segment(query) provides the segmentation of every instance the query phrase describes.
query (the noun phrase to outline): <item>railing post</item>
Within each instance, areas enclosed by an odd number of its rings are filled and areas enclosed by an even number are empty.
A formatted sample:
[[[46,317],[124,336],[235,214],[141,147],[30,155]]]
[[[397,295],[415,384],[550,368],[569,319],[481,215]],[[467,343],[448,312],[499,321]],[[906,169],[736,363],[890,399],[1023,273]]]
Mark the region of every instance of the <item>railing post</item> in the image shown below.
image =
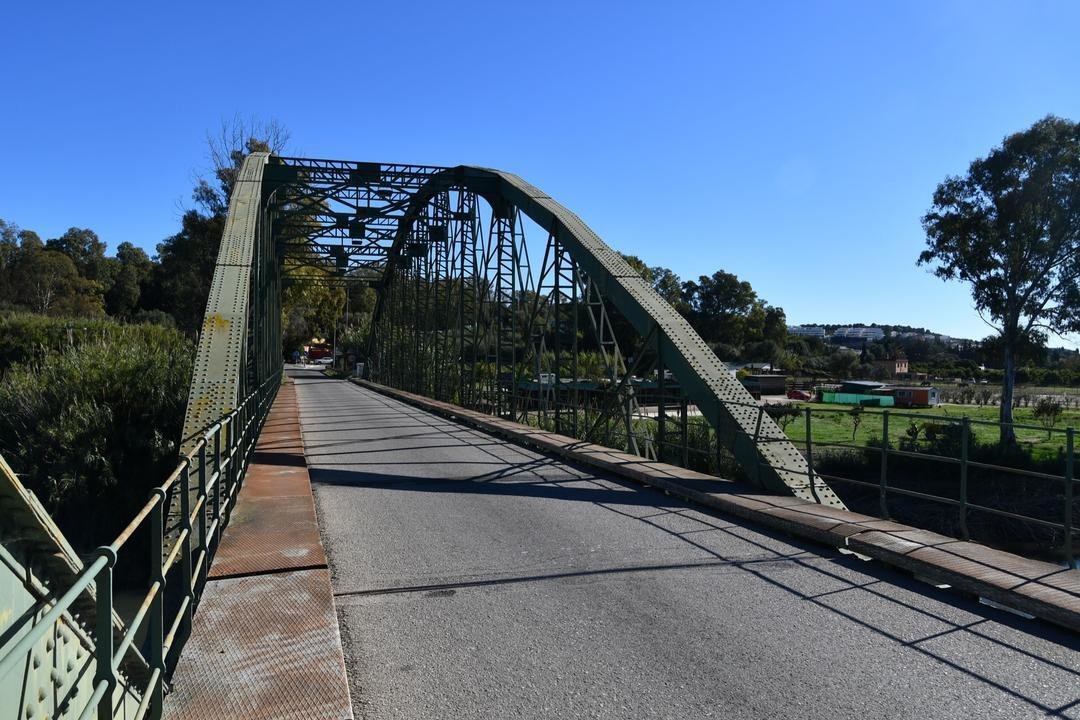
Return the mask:
[[[1070,426],[1066,431],[1065,485],[1064,496],[1065,500],[1064,533],[1064,546],[1068,567],[1076,570],[1077,564],[1073,551],[1072,536],[1073,530],[1074,496],[1074,429]]]
[[[186,537],[181,552],[181,572],[182,590],[184,597],[188,599],[188,605],[185,611],[180,632],[181,637],[186,638],[190,635],[193,616],[194,596],[194,589],[192,547],[193,535],[192,531],[190,494],[191,490],[191,458],[185,458],[183,470],[180,475],[181,485],[180,489],[181,497],[182,528],[186,531]]]
[[[209,499],[207,485],[207,466],[208,460],[207,443],[204,439],[199,451],[199,467],[198,478],[199,492],[197,497],[202,498],[202,504],[198,514],[199,530],[200,569],[197,583],[200,590],[205,586],[208,574],[209,552],[208,553],[209,543],[207,535],[207,503]]]
[[[226,497],[230,502],[225,514],[231,514],[232,508],[232,501],[236,492],[237,474],[236,441],[236,430],[235,426],[238,415],[235,413],[228,417],[225,441],[226,451],[226,456],[228,463],[228,469],[226,487]]]
[[[970,421],[968,417],[963,417],[961,425],[962,429],[961,448],[960,489],[960,496],[959,515],[961,536],[962,540],[969,540],[967,521],[968,487],[968,459],[970,427]]]
[[[220,517],[220,502],[221,488],[223,481],[221,469],[222,462],[221,457],[221,435],[223,431],[223,423],[219,423],[214,434],[214,447],[215,469],[213,505],[213,519],[217,521]],[[216,527],[215,531],[220,536],[220,523]]]
[[[684,395],[681,401],[680,411],[681,425],[681,435],[680,439],[682,448],[682,467],[689,467],[688,410],[688,401]]]
[[[113,609],[113,595],[112,572],[116,562],[116,553],[112,548],[102,547],[97,549],[97,554],[105,556],[107,561],[96,577],[96,617],[94,642],[95,646],[96,662],[94,684],[107,683],[107,687],[98,704],[97,720],[112,720],[112,706],[114,690],[116,685],[116,677],[113,668],[113,657],[115,650],[112,619]]]
[[[658,448],[657,461],[664,462],[664,450],[666,443],[666,371],[662,356],[662,334],[658,332],[657,337],[657,410],[657,442]]]
[[[757,461],[755,465],[755,481],[760,488],[761,486],[761,467],[762,465],[761,454],[758,448],[758,444],[760,437],[760,431],[764,415],[764,407],[759,405],[754,435],[753,439],[755,454]],[[720,427],[719,420],[716,428]]]
[[[804,408],[805,426],[805,434],[806,460],[808,468],[808,479],[812,496],[819,502],[816,487],[813,462],[812,427],[811,408]]]
[[[721,472],[722,462],[722,443],[720,433],[721,422],[720,421],[720,416],[718,415],[715,420],[714,426],[716,430],[715,434],[716,438],[715,459],[716,465],[716,474],[719,476]]]
[[[882,435],[879,498],[879,506],[881,517],[887,519],[889,516],[888,512],[887,493],[887,471],[889,439],[889,414],[888,410],[884,410],[882,414]]]
[[[149,610],[147,637],[150,653],[149,663],[151,670],[159,670],[158,679],[152,687],[146,690],[151,693],[149,716],[155,720],[160,719],[163,711],[164,653],[163,648],[165,579],[163,574],[164,546],[163,510],[166,500],[166,492],[160,488],[156,488],[152,494],[158,499],[151,512],[150,537],[151,553],[150,581],[160,583]],[[189,544],[189,538],[184,539],[185,544]]]

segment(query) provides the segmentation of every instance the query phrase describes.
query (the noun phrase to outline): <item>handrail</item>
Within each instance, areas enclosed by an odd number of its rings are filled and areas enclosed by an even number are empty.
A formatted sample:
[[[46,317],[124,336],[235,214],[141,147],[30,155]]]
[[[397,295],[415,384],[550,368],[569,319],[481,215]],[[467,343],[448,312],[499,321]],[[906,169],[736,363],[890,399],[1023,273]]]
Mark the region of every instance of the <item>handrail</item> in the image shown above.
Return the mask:
[[[800,405],[792,424],[795,430],[791,437],[778,426],[775,431],[784,437],[766,436],[762,423],[753,423],[752,442],[760,446],[776,441],[795,442],[807,463],[804,468],[787,462],[773,465],[772,469],[805,477],[813,493],[822,481],[878,490],[878,511],[863,506],[859,512],[890,518],[889,499],[895,496],[917,499],[953,508],[961,537],[969,540],[968,517],[977,514],[1005,518],[1053,533],[1049,550],[1062,553],[1066,564],[1073,569],[1078,563],[1073,551],[1076,532],[1075,428],[1050,428],[1014,422],[1009,424],[1013,429],[1046,433],[1064,440],[1063,474],[986,462],[970,457],[972,427],[1002,426],[994,421],[874,408],[860,408],[861,427],[880,429],[881,441],[872,443],[820,438],[811,417],[852,415],[852,407],[824,407]],[[720,467],[715,431],[708,429],[704,436],[697,434],[693,442],[688,440],[688,428],[697,422],[689,415],[686,395],[677,404],[669,405],[671,398],[658,398],[657,414],[635,414],[630,431],[639,447],[655,448],[655,459],[662,459],[666,451],[681,450],[683,466],[691,467],[690,458],[709,472]],[[978,472],[1030,479],[1048,484],[1042,497],[1044,511],[1017,512],[1018,508],[993,507],[972,492],[971,481],[981,479]],[[940,494],[948,489],[918,490],[890,483],[889,461],[899,458],[951,467],[956,474],[956,493],[952,496]],[[956,455],[941,454],[943,448],[895,447],[892,440],[903,431],[894,425],[890,434],[889,420],[899,418],[955,426]],[[877,455],[877,468],[868,460],[865,470],[878,476],[873,481],[822,472],[824,450]],[[728,400],[728,406],[753,410],[760,420],[769,410],[767,405]],[[683,427],[679,438],[667,432],[664,424],[673,422]],[[753,480],[754,466],[745,469]],[[534,421],[543,426],[539,413]]]
[[[93,562],[84,566],[68,589],[0,659],[0,677],[7,673],[29,652],[88,588],[95,582],[97,622],[91,634],[95,664],[94,691],[78,717],[113,718],[113,694],[125,657],[132,652],[137,632],[149,621],[146,642],[150,657],[146,660],[150,673],[134,718],[161,719],[167,663],[178,652],[191,625],[192,617],[228,518],[228,510],[240,489],[247,463],[282,377],[280,369],[206,430],[144,504],[111,544],[96,548]],[[147,589],[130,624],[120,630],[119,643],[114,646],[113,600],[114,588],[112,573],[119,552],[148,518],[150,522],[151,563]],[[182,511],[182,526],[167,556],[164,551],[166,536],[163,517],[169,492],[179,492]],[[164,616],[166,577],[177,565],[177,558],[182,559],[178,578],[183,595],[166,628]],[[192,540],[197,540],[196,553],[192,553]],[[213,475],[207,473],[207,465],[212,463]],[[197,497],[191,503],[193,487]],[[221,503],[223,492],[228,501]]]
[[[956,508],[958,528],[963,539],[969,539],[968,516],[972,513],[985,513],[1062,533],[1061,551],[1069,568],[1077,568],[1077,559],[1074,554],[1075,478],[1075,428],[1049,428],[1013,422],[1004,424],[993,421],[873,408],[860,410],[867,416],[878,419],[882,433],[880,445],[861,445],[855,442],[831,441],[813,437],[811,415],[850,415],[852,407],[827,408],[802,406],[797,409],[804,420],[805,431],[801,443],[794,437],[792,441],[802,445],[808,468],[802,469],[785,465],[776,469],[806,475],[811,485],[819,478],[830,482],[877,488],[879,492],[879,517],[890,518],[888,498],[893,495],[914,498]],[[1016,430],[1031,430],[1064,438],[1064,471],[1061,475],[1018,467],[1012,467],[971,459],[968,452],[972,436],[971,426],[998,426],[1007,425]],[[1063,491],[1060,519],[1041,517],[971,502],[968,470],[981,470],[1061,484]],[[889,420],[897,417],[952,425],[960,430],[957,441],[960,457],[894,447],[890,441]],[[956,498],[895,486],[889,483],[889,458],[903,458],[949,465],[957,467],[958,491]],[[816,469],[813,453],[823,448],[838,448],[852,452],[875,452],[880,455],[879,476],[876,482],[823,473]],[[764,405],[728,401],[728,405],[752,408],[761,415],[768,412]],[[658,423],[658,417],[641,416],[634,419],[640,423]],[[767,438],[756,437],[755,442],[769,442]],[[699,451],[707,455],[710,449]]]

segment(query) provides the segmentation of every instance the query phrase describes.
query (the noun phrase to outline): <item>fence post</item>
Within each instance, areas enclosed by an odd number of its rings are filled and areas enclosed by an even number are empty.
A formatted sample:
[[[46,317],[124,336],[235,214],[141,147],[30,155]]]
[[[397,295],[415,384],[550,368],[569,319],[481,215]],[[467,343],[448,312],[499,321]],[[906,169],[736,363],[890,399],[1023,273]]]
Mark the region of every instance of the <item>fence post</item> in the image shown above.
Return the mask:
[[[105,556],[107,561],[96,577],[96,618],[94,639],[96,659],[94,685],[98,685],[103,681],[107,683],[106,689],[98,703],[97,716],[99,720],[112,720],[112,706],[114,690],[116,685],[116,676],[113,670],[113,656],[115,651],[112,620],[113,606],[113,595],[112,572],[116,562],[116,552],[110,547],[102,547],[97,549],[97,554]]]
[[[805,433],[806,459],[808,467],[808,477],[811,493],[816,500],[820,501],[817,495],[813,462],[811,419],[811,411],[809,407],[804,408],[805,422]]]
[[[149,717],[155,720],[161,717],[163,710],[163,689],[165,668],[163,647],[165,578],[163,574],[164,546],[163,508],[166,501],[166,494],[164,490],[157,488],[152,492],[157,501],[151,512],[151,524],[150,531],[151,555],[150,581],[159,583],[158,590],[151,602],[148,621],[147,636],[150,652],[149,666],[159,671],[158,679],[153,686],[147,690],[151,695]],[[189,538],[184,538],[185,545],[189,542]]]
[[[880,471],[879,502],[881,516],[886,519],[889,517],[887,499],[887,472],[889,437],[889,410],[884,410],[882,414],[881,464]]]
[[[1066,455],[1065,478],[1065,491],[1064,495],[1065,501],[1064,533],[1065,551],[1068,566],[1075,570],[1077,566],[1072,544],[1074,501],[1074,429],[1070,426],[1066,431]]]
[[[970,427],[970,421],[968,417],[963,417],[962,422],[960,485],[960,499],[959,514],[961,537],[964,541],[969,539],[967,520],[968,486],[968,458]]]

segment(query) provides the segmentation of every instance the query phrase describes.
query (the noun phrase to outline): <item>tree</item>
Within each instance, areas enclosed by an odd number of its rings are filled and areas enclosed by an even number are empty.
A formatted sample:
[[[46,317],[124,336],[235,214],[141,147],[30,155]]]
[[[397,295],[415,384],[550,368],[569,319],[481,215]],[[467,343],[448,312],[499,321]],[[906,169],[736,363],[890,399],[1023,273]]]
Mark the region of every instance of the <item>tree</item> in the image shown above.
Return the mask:
[[[275,120],[261,121],[256,118],[243,119],[238,114],[230,121],[223,120],[218,135],[207,134],[207,143],[217,187],[205,178],[200,178],[193,194],[194,200],[212,215],[222,215],[226,213],[230,197],[244,159],[250,152],[267,152],[280,153],[288,144],[289,134],[286,128]]]
[[[102,301],[96,284],[80,277],[72,259],[63,253],[51,250],[34,250],[20,258],[17,266],[18,288],[26,304],[35,312],[46,314],[96,315],[102,311]]]
[[[183,214],[181,231],[157,245],[158,264],[154,269],[151,281],[153,298],[151,305],[172,315],[180,329],[190,333],[197,331],[201,324],[208,298],[218,249],[224,228],[224,215],[205,216],[193,209]]]
[[[164,240],[157,247],[159,263],[149,284],[151,297],[144,305],[149,309],[159,309],[172,315],[181,329],[191,333],[198,330],[205,310],[231,193],[243,161],[248,153],[259,151],[280,152],[288,139],[288,133],[276,121],[264,122],[236,117],[231,121],[224,121],[217,136],[207,134],[207,141],[215,184],[205,178],[199,178],[192,197],[199,207],[184,213],[180,232]]]
[[[11,295],[15,280],[14,275],[14,268],[19,255],[19,227],[0,218],[0,307],[7,305],[16,299]]]
[[[331,270],[312,265],[294,267],[289,274],[296,279],[288,284],[282,291],[283,344],[287,350],[295,349],[313,337],[330,337],[335,325],[342,316],[345,300],[344,289],[326,284],[325,279],[332,276]]]
[[[1052,431],[1063,411],[1063,407],[1061,403],[1053,397],[1043,396],[1037,401],[1033,411],[1033,416],[1047,431],[1049,440],[1052,436]]]
[[[91,229],[71,227],[61,237],[48,240],[45,249],[61,252],[70,257],[80,275],[85,278],[101,282],[104,288],[109,285],[108,270],[108,264],[105,255],[106,245]]]
[[[742,345],[745,319],[756,305],[758,299],[749,282],[739,280],[736,275],[720,270],[709,276],[701,275],[697,282],[688,281],[683,284],[683,296],[690,310],[690,323],[706,340],[715,341],[719,340],[732,345]]]
[[[853,372],[858,366],[858,355],[852,352],[848,352],[841,350],[837,350],[827,357],[827,367],[829,371],[834,377],[841,378],[845,378],[850,377]]]
[[[862,406],[857,405],[850,408],[848,412],[849,417],[852,424],[852,441],[854,441],[862,420],[864,411]]]
[[[803,416],[803,411],[798,407],[792,404],[784,403],[778,403],[774,404],[766,404],[763,409],[782,429],[786,433],[788,426],[795,420]]]
[[[787,337],[787,333],[786,314],[782,308],[764,304],[763,340],[771,341],[782,347],[786,345]]]
[[[115,259],[111,259],[115,264],[112,284],[105,294],[106,311],[114,317],[132,318],[139,309],[144,286],[148,281],[154,269],[153,263],[144,251],[127,241],[118,246]]]
[[[654,290],[675,309],[685,315],[689,309],[683,297],[682,282],[678,275],[671,270],[661,266],[647,266],[645,262],[637,256],[619,253],[621,257],[629,264],[634,271],[640,274],[643,279],[650,283]]]
[[[650,280],[654,289],[674,308],[685,317],[689,313],[689,308],[682,294],[682,282],[679,276],[670,269],[660,266],[653,266],[649,268]]]
[[[958,279],[970,284],[977,311],[1001,336],[1003,369],[1000,440],[1003,445],[1016,442],[1011,424],[1017,348],[1038,332],[1076,332],[1080,327],[1080,124],[1048,115],[1025,131],[1009,136],[986,156],[972,162],[965,177],[949,177],[936,188],[932,207],[922,220],[928,247],[919,255],[918,264],[934,264],[934,273],[944,280]]]

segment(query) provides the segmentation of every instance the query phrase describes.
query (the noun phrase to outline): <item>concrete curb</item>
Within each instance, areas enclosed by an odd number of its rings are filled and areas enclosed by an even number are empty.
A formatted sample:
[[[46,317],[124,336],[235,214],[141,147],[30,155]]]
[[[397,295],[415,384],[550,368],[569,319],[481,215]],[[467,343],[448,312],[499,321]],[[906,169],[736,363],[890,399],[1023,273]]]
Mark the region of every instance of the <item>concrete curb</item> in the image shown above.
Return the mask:
[[[352,379],[352,383],[537,450],[659,489],[679,497],[749,521],[836,548],[849,550],[1011,609],[1080,632],[1080,572],[893,522],[790,497],[761,494],[758,490],[737,483],[633,455],[362,380]]]

